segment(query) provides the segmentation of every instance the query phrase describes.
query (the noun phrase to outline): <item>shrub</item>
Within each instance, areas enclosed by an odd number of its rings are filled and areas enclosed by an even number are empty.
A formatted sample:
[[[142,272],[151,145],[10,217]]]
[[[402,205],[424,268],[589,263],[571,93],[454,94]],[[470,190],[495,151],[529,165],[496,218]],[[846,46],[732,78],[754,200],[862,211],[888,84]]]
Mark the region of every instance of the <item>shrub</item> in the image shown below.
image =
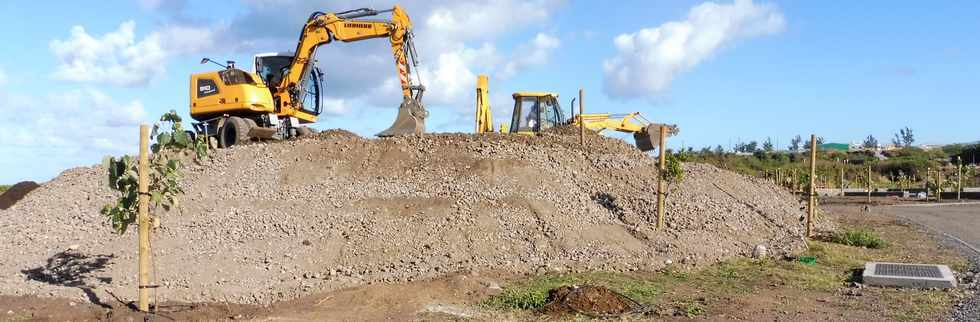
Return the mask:
[[[874,249],[880,249],[887,246],[887,242],[879,237],[876,233],[868,229],[861,228],[859,229],[849,229],[843,232],[839,232],[834,235],[832,239],[833,242],[845,245],[869,248]]]

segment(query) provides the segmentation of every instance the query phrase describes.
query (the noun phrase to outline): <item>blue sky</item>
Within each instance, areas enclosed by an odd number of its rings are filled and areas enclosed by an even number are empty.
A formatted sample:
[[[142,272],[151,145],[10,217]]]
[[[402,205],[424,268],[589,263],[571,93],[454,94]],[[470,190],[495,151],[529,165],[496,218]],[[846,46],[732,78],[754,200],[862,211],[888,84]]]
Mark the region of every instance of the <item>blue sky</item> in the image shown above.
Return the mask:
[[[491,100],[498,123],[511,111],[510,93],[520,90],[558,91],[565,109],[579,88],[585,89],[587,111],[640,112],[653,121],[678,124],[682,131],[668,145],[701,147],[772,138],[784,147],[793,135],[815,133],[832,142],[856,142],[871,133],[884,143],[902,126],[914,128],[919,144],[978,141],[980,57],[978,1],[911,2],[875,1],[836,3],[805,1],[621,1],[611,5],[588,1],[494,1],[403,1],[415,24],[431,132],[472,132],[473,88],[475,74],[490,74]],[[392,1],[285,1],[205,2],[146,0],[89,2],[7,1],[0,4],[0,84],[0,183],[48,180],[69,167],[95,164],[105,155],[135,152],[137,126],[172,108],[187,115],[188,75],[215,67],[198,64],[201,57],[237,61],[245,67],[254,53],[291,50],[306,16],[314,10],[338,11],[367,6],[387,9]],[[401,99],[391,81],[396,73],[384,40],[345,44],[330,44],[317,54],[327,73],[326,98],[330,113],[322,116],[318,128],[345,128],[367,137],[388,126]]]

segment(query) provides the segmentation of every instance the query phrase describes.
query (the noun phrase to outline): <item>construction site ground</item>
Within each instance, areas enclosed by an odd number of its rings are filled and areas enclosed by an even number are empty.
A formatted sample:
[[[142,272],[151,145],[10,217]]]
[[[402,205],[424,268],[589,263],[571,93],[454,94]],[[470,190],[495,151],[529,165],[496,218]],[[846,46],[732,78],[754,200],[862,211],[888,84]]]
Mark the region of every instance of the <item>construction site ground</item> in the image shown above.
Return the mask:
[[[893,245],[879,251],[804,239],[803,212],[799,198],[770,182],[695,163],[684,164],[685,180],[672,186],[668,197],[666,226],[656,230],[656,160],[622,141],[588,133],[584,147],[575,136],[560,130],[535,137],[496,135],[444,134],[373,140],[336,130],[298,141],[254,144],[216,151],[208,161],[187,162],[181,205],[169,211],[155,210],[160,219],[153,237],[156,319],[191,320],[239,319],[266,321],[341,320],[526,320],[576,317],[561,309],[540,310],[550,289],[571,285],[597,285],[592,295],[622,294],[640,303],[638,310],[623,319],[840,319],[940,319],[964,292],[879,289],[848,286],[851,277],[865,260],[917,261],[949,264],[959,271],[967,270],[969,262],[921,229],[871,207],[851,201],[822,203],[825,211],[814,219],[815,233],[822,237],[853,226],[869,226]],[[98,211],[116,196],[105,184],[105,169],[95,166],[72,169],[35,189],[0,214],[0,318],[8,320],[125,320],[145,318],[131,309],[135,291],[135,233],[114,234]],[[750,259],[759,245],[768,249],[768,260]],[[811,266],[792,260],[800,256],[815,256],[818,262]],[[607,296],[605,304],[614,305],[620,300]]]
[[[939,321],[948,319],[955,302],[969,298],[968,290],[913,290],[856,286],[848,281],[864,261],[887,261],[944,263],[963,273],[971,268],[965,258],[936,239],[932,232],[881,211],[886,207],[873,207],[870,212],[864,210],[864,202],[829,200],[823,204],[824,213],[843,227],[869,227],[890,243],[889,247],[879,250],[859,248],[820,241],[811,241],[809,250],[803,254],[817,257],[817,264],[812,266],[781,259],[761,261],[737,258],[696,270],[668,269],[655,272],[587,272],[567,274],[514,274],[505,272],[472,274],[459,274],[405,283],[364,285],[266,305],[248,305],[223,302],[197,303],[162,303],[154,320],[202,320],[215,319],[267,321],[348,320],[403,320],[450,321],[464,318],[478,321],[571,319],[588,320],[585,316],[557,316],[502,306],[493,300],[508,292],[532,292],[564,284],[598,284],[631,296],[648,307],[644,313],[624,316],[623,320],[736,320],[759,321],[812,320],[868,321],[873,320],[918,321]],[[100,305],[59,298],[41,298],[33,296],[1,296],[0,307],[4,320],[60,321],[64,320],[123,321],[144,318],[144,313],[135,312],[124,302],[110,299]]]

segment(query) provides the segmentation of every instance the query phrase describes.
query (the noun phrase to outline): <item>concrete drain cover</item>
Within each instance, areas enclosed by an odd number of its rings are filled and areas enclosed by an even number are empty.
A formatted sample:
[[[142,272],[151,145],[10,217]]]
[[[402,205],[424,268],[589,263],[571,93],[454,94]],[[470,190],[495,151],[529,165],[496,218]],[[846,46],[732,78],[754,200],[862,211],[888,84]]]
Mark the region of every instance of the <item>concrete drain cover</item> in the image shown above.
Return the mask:
[[[863,282],[868,285],[923,288],[952,288],[956,287],[956,281],[949,267],[945,265],[919,264],[887,263],[881,262],[867,262],[863,274]]]

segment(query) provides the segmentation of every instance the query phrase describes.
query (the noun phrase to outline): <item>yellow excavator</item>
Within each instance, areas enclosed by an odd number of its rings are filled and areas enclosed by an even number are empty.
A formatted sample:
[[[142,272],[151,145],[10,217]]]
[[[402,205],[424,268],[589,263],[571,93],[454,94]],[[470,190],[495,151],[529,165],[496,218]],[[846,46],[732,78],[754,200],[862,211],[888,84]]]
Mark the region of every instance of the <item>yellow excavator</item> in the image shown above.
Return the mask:
[[[315,55],[319,47],[334,41],[351,42],[376,38],[385,38],[389,40],[400,80],[403,97],[396,119],[392,126],[376,135],[383,137],[424,133],[427,112],[421,101],[425,87],[411,80],[411,69],[418,66],[413,40],[412,23],[403,9],[397,5],[388,10],[359,9],[335,13],[314,12],[304,24],[295,52],[261,54],[255,56],[252,73],[237,68],[232,60],[223,65],[208,58],[202,59],[201,64],[212,63],[224,67],[223,70],[193,74],[190,79],[190,115],[197,121],[194,125],[196,135],[203,135],[216,140],[219,147],[228,147],[253,139],[283,139],[311,134],[312,130],[302,125],[316,122],[321,110],[322,74],[316,66]],[[375,16],[389,12],[392,18],[383,20],[358,18]]]
[[[605,113],[581,114],[575,115],[573,109],[569,118],[565,118],[558,100],[558,94],[547,92],[518,92],[512,94],[515,102],[510,124],[501,122],[499,132],[516,134],[533,135],[549,128],[565,125],[572,125],[577,126],[584,123],[587,129],[600,133],[605,130],[609,130],[633,134],[636,147],[642,151],[649,151],[654,149],[659,145],[660,127],[666,127],[666,132],[668,136],[676,135],[679,131],[676,125],[658,124],[649,121],[637,112],[621,114]],[[493,133],[492,113],[489,102],[488,76],[480,74],[477,79],[476,103],[476,133]],[[574,107],[574,98],[571,105]]]

